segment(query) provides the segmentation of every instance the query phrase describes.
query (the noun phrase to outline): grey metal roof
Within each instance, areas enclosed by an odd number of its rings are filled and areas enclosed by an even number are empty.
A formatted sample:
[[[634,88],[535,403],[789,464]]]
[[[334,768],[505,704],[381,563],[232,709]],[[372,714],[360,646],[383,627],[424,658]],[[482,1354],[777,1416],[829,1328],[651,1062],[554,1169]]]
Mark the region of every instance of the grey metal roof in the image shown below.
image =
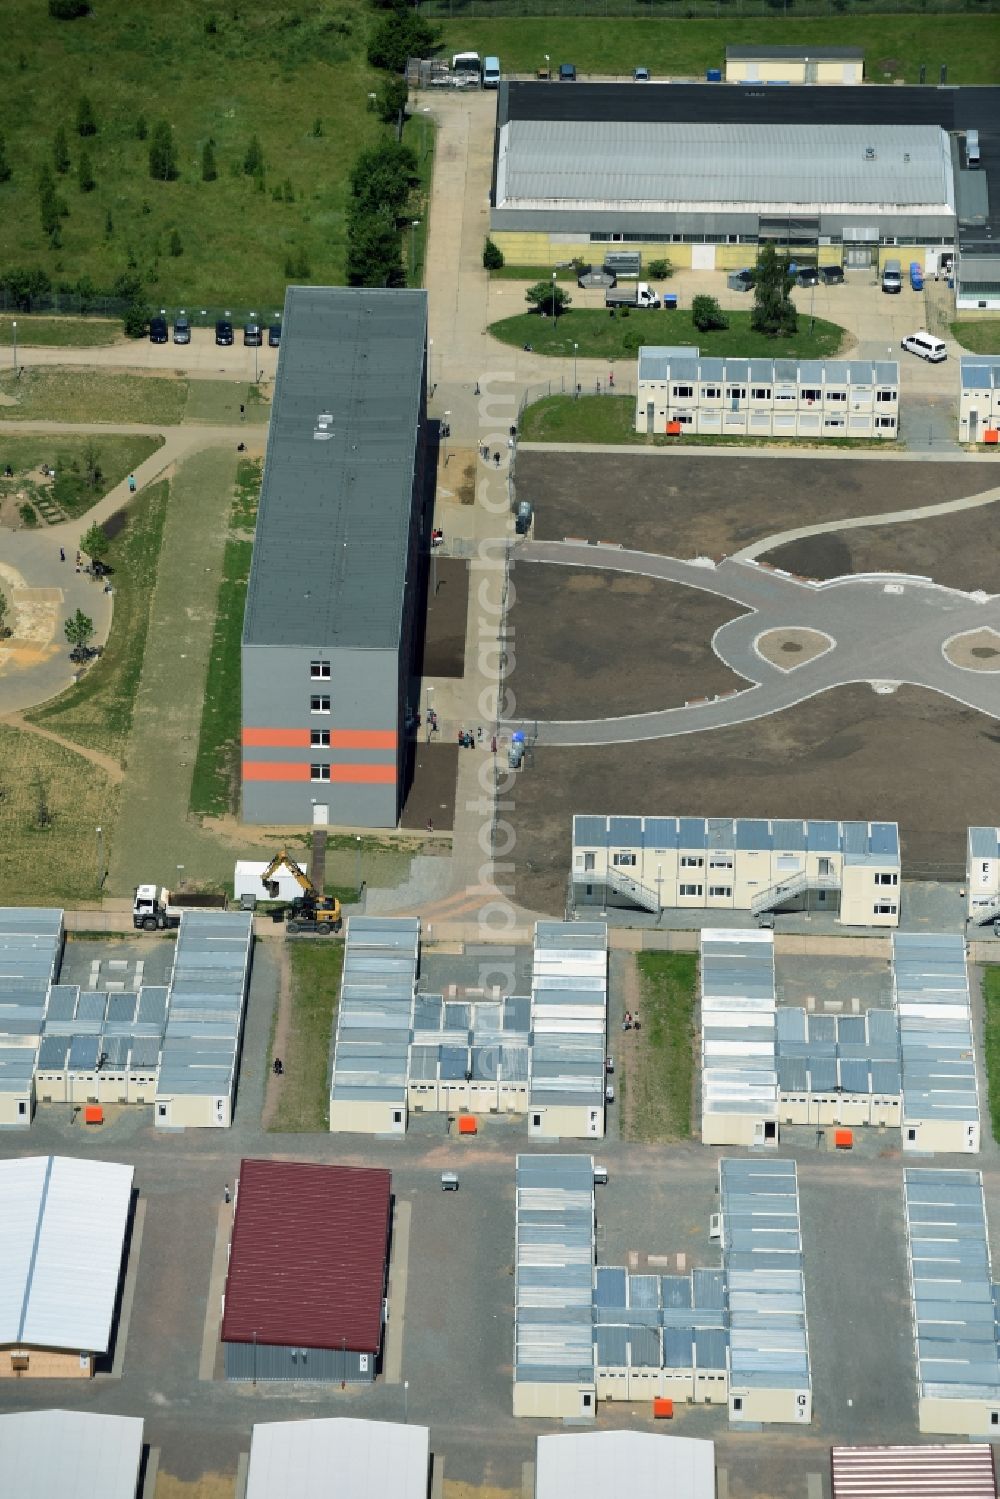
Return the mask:
[[[143,1419],[56,1409],[0,1414],[0,1493],[24,1499],[96,1499],[135,1499],[143,1448]]]
[[[778,1095],[776,1007],[772,932],[704,928],[701,932],[702,1106],[704,1115],[723,1113],[749,1114],[762,1119],[776,1119]]]
[[[969,857],[974,858],[982,858],[995,859],[1000,857],[1000,827],[969,827],[968,833]],[[997,363],[1000,364],[1000,356]]]
[[[233,1097],[253,937],[251,912],[201,912],[193,911],[182,914],[172,970],[156,1093],[157,1099],[181,1095]]]
[[[773,851],[842,852],[851,863],[872,863],[890,869],[899,865],[898,826],[894,823],[841,823],[822,820],[751,819],[711,819],[687,817],[648,817],[608,818],[590,814],[573,817],[573,845],[575,849],[630,848],[692,850],[758,848]],[[848,368],[844,361],[817,361],[808,378],[819,381],[825,368]],[[658,350],[645,345],[639,352],[641,379],[643,359]]]
[[[56,1156],[35,1156],[0,1161],[0,1221],[5,1225],[0,1240],[0,1343],[97,1352],[108,1350],[131,1198],[133,1166],[100,1161]]]
[[[943,1399],[977,1399],[994,1404],[1000,1403],[1000,1352],[982,1176],[978,1171],[907,1168],[903,1171],[908,1257],[920,1396]]]
[[[344,1418],[317,1418],[254,1424],[244,1499],[327,1499],[334,1473],[338,1499],[369,1499],[376,1495],[392,1495],[394,1499],[426,1499],[430,1459],[429,1428],[387,1421]]]
[[[619,1430],[548,1435],[538,1437],[534,1499],[607,1499],[614,1495],[627,1495],[633,1499],[715,1499],[715,1469],[714,1444],[708,1440]]]
[[[288,287],[244,625],[244,644],[393,648],[398,644],[410,546],[411,513],[423,409],[427,300],[423,290],[316,287]]]
[[[330,1098],[405,1102],[411,1036],[414,1022],[414,998],[418,957],[420,924],[417,918],[386,918],[355,916],[348,920],[340,998],[334,1040]]]
[[[529,1106],[572,1105],[599,1109],[603,1120],[607,1010],[607,926],[599,922],[538,922],[535,927],[531,1006],[532,1049]]]
[[[960,361],[961,378],[960,382],[962,389],[993,389],[1000,390],[1000,355],[978,355],[962,354]],[[970,837],[974,833],[994,834],[993,853],[984,856],[996,857],[996,829],[977,828],[970,830]],[[1000,282],[1000,261],[998,261],[997,278]]]
[[[514,1382],[590,1383],[594,1379],[593,1300],[595,1236],[593,1157],[578,1155],[518,1155],[516,1166],[516,1226],[514,1310]]]
[[[961,934],[893,933],[893,983],[895,1004],[899,1019],[903,1099],[903,1127],[922,1121],[956,1121],[979,1128],[979,1103],[965,945]]]
[[[29,1092],[36,1065],[36,1047],[6,1046],[0,1045],[0,1093],[19,1095],[24,1095]]]
[[[897,211],[954,211],[955,185],[948,136],[934,125],[781,124],[551,120],[512,120],[500,127],[496,179],[496,208],[527,209],[627,206],[678,212],[695,205],[724,210],[736,207],[765,215],[793,208],[826,211],[869,209],[883,215]]]
[[[727,61],[766,61],[801,60],[806,61],[843,60],[864,61],[864,49],[856,47],[824,46],[735,46],[727,45],[725,53]]]
[[[730,1388],[749,1387],[807,1390],[811,1388],[796,1170],[794,1161],[724,1158],[719,1162],[723,1257],[729,1287]]]

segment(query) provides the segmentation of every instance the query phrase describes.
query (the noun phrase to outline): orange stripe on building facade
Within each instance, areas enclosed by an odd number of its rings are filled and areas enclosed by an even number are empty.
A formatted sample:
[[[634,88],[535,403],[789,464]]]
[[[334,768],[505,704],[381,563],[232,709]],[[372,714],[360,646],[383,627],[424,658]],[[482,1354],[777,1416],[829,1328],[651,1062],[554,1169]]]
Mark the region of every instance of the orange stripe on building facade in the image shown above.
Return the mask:
[[[395,730],[332,730],[331,735],[331,748],[350,749],[388,749],[395,750],[397,745],[397,734]]]
[[[256,728],[244,727],[242,733],[242,744],[248,747],[309,747],[311,742],[309,729]]]
[[[312,777],[309,763],[297,763],[243,760],[243,781],[267,781],[308,782]]]
[[[332,782],[357,784],[396,783],[396,768],[394,764],[334,764],[330,766]]]

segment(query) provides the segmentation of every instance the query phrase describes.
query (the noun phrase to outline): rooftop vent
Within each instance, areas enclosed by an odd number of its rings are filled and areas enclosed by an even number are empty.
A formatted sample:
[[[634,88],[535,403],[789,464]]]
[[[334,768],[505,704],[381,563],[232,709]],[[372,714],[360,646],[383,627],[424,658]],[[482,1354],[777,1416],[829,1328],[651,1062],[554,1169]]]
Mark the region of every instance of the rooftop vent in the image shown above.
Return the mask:
[[[876,158],[876,152],[874,146],[869,146],[865,148],[864,160],[869,161],[874,161]]]

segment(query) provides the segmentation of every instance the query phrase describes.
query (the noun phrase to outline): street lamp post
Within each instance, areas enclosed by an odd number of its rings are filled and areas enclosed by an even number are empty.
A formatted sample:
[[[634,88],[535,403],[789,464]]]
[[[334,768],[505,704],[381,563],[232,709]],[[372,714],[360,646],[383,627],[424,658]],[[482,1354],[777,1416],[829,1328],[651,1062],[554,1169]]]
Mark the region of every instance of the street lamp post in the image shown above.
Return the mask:
[[[553,323],[555,322],[556,314],[556,289],[557,273],[554,269],[552,273],[552,311]]]
[[[18,364],[17,347],[17,322],[15,319],[12,323],[13,345],[13,365],[15,376],[17,373]]]
[[[404,1380],[403,1388],[404,1396],[404,1424],[408,1424],[408,1391],[409,1385],[408,1380]]]
[[[260,336],[256,312],[252,311],[250,315],[251,321],[257,330],[254,335],[254,362],[255,366],[254,383],[257,384],[259,379],[258,346],[257,340]]]
[[[430,396],[433,396],[434,389],[433,376],[433,339],[428,339],[428,384]]]
[[[444,467],[447,468],[448,456],[448,440],[450,432],[450,410],[444,411],[444,434],[443,438],[444,448]]]
[[[99,888],[103,883],[104,864],[103,841],[103,831],[101,826],[96,826],[97,872],[97,879]]]
[[[573,365],[573,370],[574,400],[577,396],[579,388],[577,378],[577,365],[578,343],[574,342],[573,347],[574,354]]]
[[[359,900],[362,886],[361,871],[362,840],[360,835],[356,835],[356,884]]]

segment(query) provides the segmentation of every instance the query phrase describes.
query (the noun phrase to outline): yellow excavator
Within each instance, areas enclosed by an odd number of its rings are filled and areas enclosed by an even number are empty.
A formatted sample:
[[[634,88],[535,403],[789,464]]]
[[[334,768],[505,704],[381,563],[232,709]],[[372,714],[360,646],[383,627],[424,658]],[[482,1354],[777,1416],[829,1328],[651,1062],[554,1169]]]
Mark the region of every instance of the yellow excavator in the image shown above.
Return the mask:
[[[302,889],[302,895],[296,898],[285,914],[286,931],[290,933],[311,932],[327,935],[341,931],[343,924],[340,900],[321,894],[304,869],[282,848],[262,873],[261,881],[270,899],[278,898],[278,888],[275,876],[280,869],[286,868]]]

